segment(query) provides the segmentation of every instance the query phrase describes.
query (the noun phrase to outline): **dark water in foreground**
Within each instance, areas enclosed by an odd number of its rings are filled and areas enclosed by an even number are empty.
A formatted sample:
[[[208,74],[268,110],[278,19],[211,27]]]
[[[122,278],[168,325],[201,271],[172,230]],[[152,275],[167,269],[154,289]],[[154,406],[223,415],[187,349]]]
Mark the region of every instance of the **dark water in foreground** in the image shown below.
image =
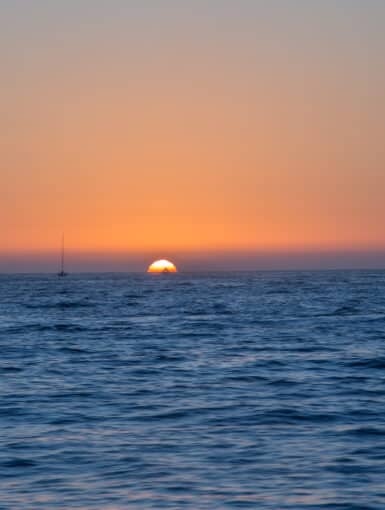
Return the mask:
[[[0,276],[0,509],[193,509],[385,509],[385,272],[254,273],[191,275],[80,275],[59,279],[53,276]]]

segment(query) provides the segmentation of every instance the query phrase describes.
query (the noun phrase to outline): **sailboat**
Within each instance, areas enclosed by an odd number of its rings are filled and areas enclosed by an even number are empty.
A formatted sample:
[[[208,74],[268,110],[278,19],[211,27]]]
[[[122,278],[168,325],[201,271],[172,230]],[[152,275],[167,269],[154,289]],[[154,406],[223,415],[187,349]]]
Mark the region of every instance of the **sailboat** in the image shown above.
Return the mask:
[[[60,270],[58,274],[59,277],[63,277],[68,275],[67,274],[64,270],[64,233],[62,236],[61,255],[61,259]]]

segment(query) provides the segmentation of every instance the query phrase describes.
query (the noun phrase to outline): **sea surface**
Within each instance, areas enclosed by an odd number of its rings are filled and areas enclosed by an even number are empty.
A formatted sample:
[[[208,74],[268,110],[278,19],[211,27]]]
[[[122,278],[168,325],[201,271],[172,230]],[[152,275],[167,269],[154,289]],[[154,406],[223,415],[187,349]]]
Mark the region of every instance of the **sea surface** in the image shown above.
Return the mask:
[[[263,272],[157,275],[113,274],[70,275],[63,279],[52,275],[1,275],[0,283],[0,510],[64,509],[99,510],[145,509],[272,509],[385,510],[385,271],[331,271],[327,272]]]

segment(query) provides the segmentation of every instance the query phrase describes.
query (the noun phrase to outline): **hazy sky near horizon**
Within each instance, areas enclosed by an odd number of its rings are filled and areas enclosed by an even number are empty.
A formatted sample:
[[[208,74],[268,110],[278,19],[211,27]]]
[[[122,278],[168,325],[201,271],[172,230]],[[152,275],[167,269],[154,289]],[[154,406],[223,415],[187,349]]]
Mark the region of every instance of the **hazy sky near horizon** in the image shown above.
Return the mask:
[[[0,253],[48,252],[57,247],[63,230],[70,249],[79,252],[170,252],[347,249],[379,250],[385,246],[385,2],[381,0],[135,0],[33,0],[0,0],[0,146]]]

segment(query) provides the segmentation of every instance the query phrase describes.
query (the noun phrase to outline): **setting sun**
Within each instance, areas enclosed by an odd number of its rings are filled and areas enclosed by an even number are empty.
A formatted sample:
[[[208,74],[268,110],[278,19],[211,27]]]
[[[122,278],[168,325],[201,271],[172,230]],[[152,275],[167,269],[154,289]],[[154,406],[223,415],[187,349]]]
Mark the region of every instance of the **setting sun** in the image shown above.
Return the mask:
[[[148,269],[147,273],[173,273],[177,272],[176,266],[174,264],[167,260],[158,260],[151,264]]]

